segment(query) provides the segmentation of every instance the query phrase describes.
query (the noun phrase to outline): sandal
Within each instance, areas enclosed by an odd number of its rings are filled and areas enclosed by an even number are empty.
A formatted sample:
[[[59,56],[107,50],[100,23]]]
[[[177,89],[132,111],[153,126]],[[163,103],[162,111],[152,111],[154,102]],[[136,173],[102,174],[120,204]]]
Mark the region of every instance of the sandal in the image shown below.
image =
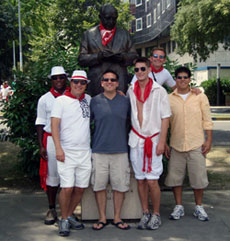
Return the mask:
[[[127,227],[121,227],[118,225],[122,225],[126,224],[122,221],[121,221],[116,223],[112,222],[111,224],[115,226],[117,228],[124,230],[129,230],[130,228],[129,224]]]
[[[96,223],[97,227],[100,225],[103,225],[101,227],[97,228],[93,226],[92,229],[97,231],[102,229],[109,224],[106,222],[106,223],[99,221]]]

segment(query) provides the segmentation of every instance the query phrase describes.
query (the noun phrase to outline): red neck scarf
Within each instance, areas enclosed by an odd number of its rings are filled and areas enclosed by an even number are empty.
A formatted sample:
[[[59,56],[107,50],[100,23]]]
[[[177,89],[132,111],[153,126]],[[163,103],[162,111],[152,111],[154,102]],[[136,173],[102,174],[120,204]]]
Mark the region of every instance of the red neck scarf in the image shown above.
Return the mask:
[[[115,33],[116,29],[116,27],[115,27],[112,29],[111,30],[105,29],[103,25],[102,24],[101,22],[100,24],[100,32],[102,39],[102,44],[105,46],[111,41]]]
[[[141,99],[141,89],[139,83],[139,81],[136,81],[134,87],[134,93],[136,97],[138,100],[139,101],[143,103],[144,103],[149,96],[152,88],[153,82],[154,81],[150,78],[149,77],[149,81],[145,87],[144,94],[144,100]]]
[[[55,98],[60,96],[64,94],[62,94],[60,93],[55,90],[53,86],[50,90],[50,91]],[[67,87],[64,92],[69,90],[71,88]]]
[[[85,93],[82,94],[79,98],[73,95],[72,95],[70,91],[66,91],[64,95],[68,96],[69,97],[74,99],[78,99],[80,101],[84,99],[85,97]]]
[[[164,66],[159,67],[161,68],[157,70],[156,68],[155,70],[155,68],[152,64],[151,67],[152,72],[157,73],[161,72],[164,68],[162,67]]]

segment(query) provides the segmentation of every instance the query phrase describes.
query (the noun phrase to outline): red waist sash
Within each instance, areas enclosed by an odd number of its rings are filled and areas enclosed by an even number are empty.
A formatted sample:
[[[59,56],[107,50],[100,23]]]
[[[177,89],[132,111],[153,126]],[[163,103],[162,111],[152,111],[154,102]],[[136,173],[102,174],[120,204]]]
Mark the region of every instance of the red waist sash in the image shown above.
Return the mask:
[[[148,159],[148,164],[147,173],[150,173],[152,170],[151,165],[152,167],[152,151],[153,143],[151,139],[156,136],[159,135],[159,132],[154,134],[153,135],[149,137],[145,137],[140,134],[132,127],[132,130],[136,135],[145,140],[144,145],[144,149],[143,166],[142,171],[145,172],[146,160],[146,155]]]
[[[46,181],[47,177],[48,169],[48,165],[47,160],[46,160],[41,157],[40,160],[40,167],[39,171],[40,179],[40,184],[42,188],[46,191],[47,191]],[[47,140],[48,136],[52,136],[52,134],[50,133],[44,132],[43,135],[43,145],[46,150],[47,148]]]

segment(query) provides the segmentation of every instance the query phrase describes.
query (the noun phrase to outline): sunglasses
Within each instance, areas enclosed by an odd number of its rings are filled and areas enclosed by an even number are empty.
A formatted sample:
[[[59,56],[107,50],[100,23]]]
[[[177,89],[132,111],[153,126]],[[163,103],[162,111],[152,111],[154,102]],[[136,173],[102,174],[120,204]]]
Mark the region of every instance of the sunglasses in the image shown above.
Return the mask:
[[[119,81],[115,78],[103,78],[104,83],[105,82],[108,82],[110,80],[111,82],[115,82]]]
[[[153,57],[156,58],[164,59],[166,57],[163,55],[154,54]]]
[[[146,67],[141,67],[139,68],[134,68],[135,73],[136,72],[139,72],[140,69],[142,72],[146,71]]]
[[[190,77],[186,76],[178,76],[175,78],[180,79],[188,79]]]
[[[87,84],[87,80],[86,80],[72,79],[72,81],[76,84],[80,83],[80,85],[86,85]]]
[[[54,80],[61,79],[59,80],[63,80],[67,77],[64,75],[54,75],[56,76],[52,76],[51,79]]]

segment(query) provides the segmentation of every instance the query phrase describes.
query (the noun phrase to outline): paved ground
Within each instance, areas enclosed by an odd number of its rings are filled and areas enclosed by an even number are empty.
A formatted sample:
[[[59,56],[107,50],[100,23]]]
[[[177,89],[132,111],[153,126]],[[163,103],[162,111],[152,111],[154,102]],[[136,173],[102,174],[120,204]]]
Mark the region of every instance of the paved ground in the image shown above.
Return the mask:
[[[45,194],[41,192],[29,194],[11,193],[0,193],[0,240],[5,241],[43,241],[47,240],[52,241],[64,240],[87,241],[91,240],[98,241],[105,241],[109,240],[114,241],[188,241],[202,241],[206,240],[213,241],[230,241],[230,191],[206,191],[204,199],[204,205],[210,217],[210,221],[206,222],[202,222],[193,217],[192,214],[194,205],[192,192],[186,191],[184,195],[185,210],[186,214],[181,220],[176,221],[172,221],[167,218],[173,206],[173,197],[171,192],[163,192],[162,197],[161,213],[162,219],[162,226],[157,230],[153,231],[145,230],[141,231],[136,229],[136,222],[130,222],[132,228],[127,231],[120,230],[111,225],[109,225],[101,231],[95,231],[91,229],[92,223],[85,223],[86,229],[79,231],[72,231],[69,237],[65,238],[57,236],[58,229],[56,225],[48,226],[43,224],[43,216],[45,215],[46,199]]]

